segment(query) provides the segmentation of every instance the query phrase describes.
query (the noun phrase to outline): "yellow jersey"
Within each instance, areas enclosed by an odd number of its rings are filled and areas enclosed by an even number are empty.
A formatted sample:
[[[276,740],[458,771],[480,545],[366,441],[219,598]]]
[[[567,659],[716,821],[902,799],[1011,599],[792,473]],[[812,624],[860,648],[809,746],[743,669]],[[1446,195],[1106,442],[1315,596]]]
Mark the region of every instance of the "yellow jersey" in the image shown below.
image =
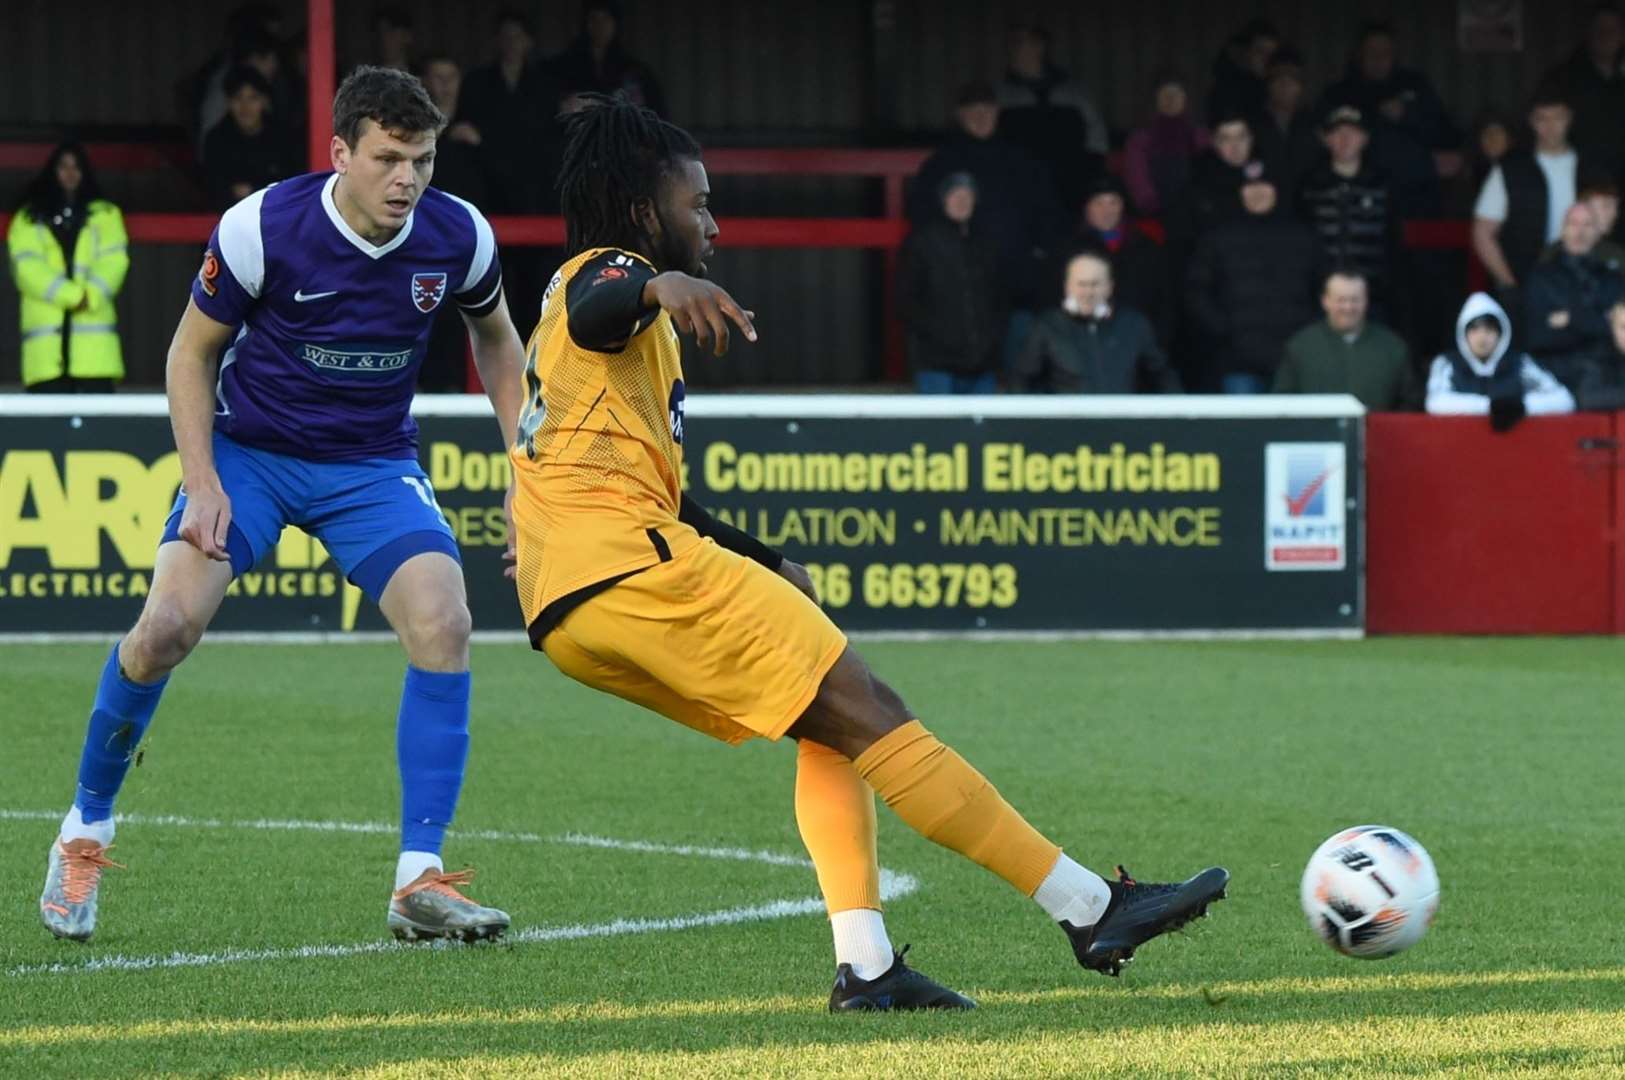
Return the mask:
[[[535,644],[576,604],[622,578],[686,551],[701,539],[691,527],[680,523],[684,387],[678,333],[667,312],[641,309],[642,285],[657,272],[641,255],[615,249],[591,249],[564,262],[544,293],[539,323],[528,341],[525,374],[526,398],[512,457],[519,598]],[[614,331],[602,330],[606,311],[616,321]],[[590,320],[600,327],[596,336],[582,332]]]

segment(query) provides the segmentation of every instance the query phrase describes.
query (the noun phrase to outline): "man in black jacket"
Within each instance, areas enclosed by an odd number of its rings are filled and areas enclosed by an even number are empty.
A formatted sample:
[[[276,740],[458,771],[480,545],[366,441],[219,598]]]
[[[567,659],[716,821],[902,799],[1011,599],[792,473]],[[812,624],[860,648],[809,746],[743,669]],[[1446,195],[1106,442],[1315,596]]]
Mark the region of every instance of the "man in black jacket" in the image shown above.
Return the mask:
[[[1588,23],[1585,40],[1570,58],[1548,71],[1540,82],[1554,86],[1570,104],[1574,113],[1570,139],[1579,154],[1585,157],[1589,167],[1616,181],[1625,170],[1625,129],[1620,122],[1625,113],[1625,19],[1613,4],[1597,4]]]
[[[1391,209],[1391,194],[1387,176],[1367,160],[1368,131],[1360,111],[1347,105],[1334,108],[1323,121],[1322,135],[1329,159],[1303,179],[1298,192],[1299,215],[1317,232],[1327,259],[1334,266],[1358,271],[1367,280],[1374,317],[1383,319],[1393,299],[1391,292],[1393,253],[1396,230]]]
[[[1107,259],[1095,251],[1076,254],[1068,265],[1062,304],[1040,315],[1011,374],[1011,389],[1063,393],[1128,394],[1143,390],[1178,393],[1181,385],[1155,338],[1147,318],[1131,307],[1114,307],[1112,271]]]
[[[1266,82],[1267,94],[1263,108],[1252,116],[1250,121],[1255,152],[1277,183],[1279,196],[1287,205],[1295,202],[1297,186],[1325,153],[1316,119],[1304,99],[1305,81],[1302,56],[1295,48],[1282,47],[1271,58]]]
[[[1214,229],[1201,239],[1187,272],[1187,304],[1191,319],[1204,338],[1204,381],[1226,393],[1262,393],[1267,391],[1282,357],[1287,339],[1315,316],[1315,286],[1321,278],[1323,262],[1313,230],[1277,210],[1276,191],[1269,177],[1261,172],[1242,186],[1243,216]]]
[[[1558,254],[1538,264],[1529,277],[1525,293],[1527,309],[1525,342],[1530,353],[1572,391],[1576,391],[1583,375],[1592,362],[1610,350],[1612,340],[1607,313],[1620,301],[1625,285],[1619,274],[1592,255],[1601,231],[1590,207],[1578,201],[1565,215]]]
[[[977,189],[969,174],[958,172],[942,183],[939,217],[916,228],[902,247],[898,296],[900,316],[907,330],[909,358],[920,393],[991,393],[997,389],[997,373],[1005,312],[997,276],[997,255],[977,219]]]
[[[996,246],[1003,299],[1015,308],[1035,307],[1048,302],[1052,289],[1047,281],[1041,282],[1046,240],[1059,228],[1069,228],[1044,168],[1021,148],[997,135],[1000,111],[993,86],[984,82],[968,84],[960,90],[955,111],[956,130],[922,165],[911,185],[907,216],[915,227],[942,218],[941,185],[950,175],[967,173],[975,180],[977,226]]]
[[[1022,147],[1045,166],[1059,203],[1070,210],[1080,205],[1084,189],[1104,169],[1110,136],[1099,108],[1083,85],[1051,60],[1049,31],[1033,23],[1012,29],[1008,38],[1009,67],[997,87],[1000,109],[999,128],[1002,138]]]
[[[1538,261],[1542,249],[1559,238],[1563,216],[1575,201],[1582,162],[1567,139],[1572,116],[1569,105],[1551,88],[1544,88],[1535,98],[1528,118],[1535,135],[1534,151],[1511,151],[1488,174],[1475,204],[1472,240],[1474,249],[1504,300],[1516,300],[1516,293]]]
[[[204,166],[210,198],[216,209],[225,210],[254,191],[297,173],[301,166],[298,151],[278,123],[278,118],[270,112],[272,87],[257,70],[245,65],[234,69],[224,80],[229,113],[208,133],[204,143]]]
[[[1394,199],[1399,217],[1438,217],[1443,208],[1435,151],[1457,151],[1461,137],[1427,75],[1419,70],[1397,66],[1397,41],[1392,25],[1375,21],[1362,28],[1358,45],[1345,79],[1327,89],[1322,100],[1323,112],[1344,105],[1358,109],[1373,127],[1372,159],[1391,178]]]
[[[1615,303],[1608,313],[1610,332],[1609,347],[1586,363],[1579,372],[1573,391],[1579,409],[1608,411],[1625,410],[1625,299]]]
[[[1191,182],[1184,201],[1169,217],[1170,243],[1178,250],[1187,250],[1208,230],[1217,224],[1241,216],[1239,190],[1248,177],[1262,174],[1263,166],[1255,157],[1253,137],[1249,120],[1244,114],[1237,113],[1219,117],[1214,123],[1211,149],[1196,158],[1192,165]]]

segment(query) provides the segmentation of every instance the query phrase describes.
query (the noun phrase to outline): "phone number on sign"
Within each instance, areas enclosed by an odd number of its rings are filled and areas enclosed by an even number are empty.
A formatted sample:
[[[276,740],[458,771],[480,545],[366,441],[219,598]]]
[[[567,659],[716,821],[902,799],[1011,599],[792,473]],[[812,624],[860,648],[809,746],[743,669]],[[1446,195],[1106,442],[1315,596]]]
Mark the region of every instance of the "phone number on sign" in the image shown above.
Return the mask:
[[[1017,571],[1011,564],[953,563],[896,564],[878,563],[862,567],[856,573],[848,564],[810,564],[805,567],[823,604],[831,608],[844,608],[853,602],[855,589],[863,605],[870,608],[934,608],[938,607],[1007,608],[1014,605],[1018,599]]]

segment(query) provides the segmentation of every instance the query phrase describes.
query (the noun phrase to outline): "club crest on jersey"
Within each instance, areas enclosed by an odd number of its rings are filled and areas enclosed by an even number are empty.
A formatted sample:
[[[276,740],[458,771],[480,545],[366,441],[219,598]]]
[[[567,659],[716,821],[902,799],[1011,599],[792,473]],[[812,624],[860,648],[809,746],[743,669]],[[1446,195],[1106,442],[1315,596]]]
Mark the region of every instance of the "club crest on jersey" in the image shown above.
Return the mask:
[[[417,309],[424,313],[432,312],[440,303],[445,293],[447,282],[447,274],[443,272],[437,273],[416,273],[411,276],[411,294],[412,300]]]

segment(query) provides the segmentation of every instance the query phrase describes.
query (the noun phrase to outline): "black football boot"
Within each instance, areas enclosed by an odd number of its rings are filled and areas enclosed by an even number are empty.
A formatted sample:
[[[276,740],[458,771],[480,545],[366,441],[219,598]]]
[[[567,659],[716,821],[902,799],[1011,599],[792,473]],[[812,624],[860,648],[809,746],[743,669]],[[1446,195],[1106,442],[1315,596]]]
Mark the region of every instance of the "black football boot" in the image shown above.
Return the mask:
[[[976,1002],[937,983],[923,974],[907,966],[904,959],[910,946],[906,945],[896,953],[893,965],[885,972],[872,980],[864,980],[855,975],[849,963],[839,965],[829,1004],[831,1013],[854,1011],[890,1011],[932,1009],[976,1009]]]
[[[1137,947],[1155,937],[1176,929],[1205,914],[1209,904],[1224,898],[1229,875],[1225,868],[1211,867],[1181,883],[1137,883],[1121,865],[1117,866],[1118,880],[1107,882],[1111,895],[1106,911],[1095,925],[1079,929],[1064,921],[1059,924],[1069,938],[1080,965],[1110,976],[1119,976],[1123,965],[1131,960]]]

